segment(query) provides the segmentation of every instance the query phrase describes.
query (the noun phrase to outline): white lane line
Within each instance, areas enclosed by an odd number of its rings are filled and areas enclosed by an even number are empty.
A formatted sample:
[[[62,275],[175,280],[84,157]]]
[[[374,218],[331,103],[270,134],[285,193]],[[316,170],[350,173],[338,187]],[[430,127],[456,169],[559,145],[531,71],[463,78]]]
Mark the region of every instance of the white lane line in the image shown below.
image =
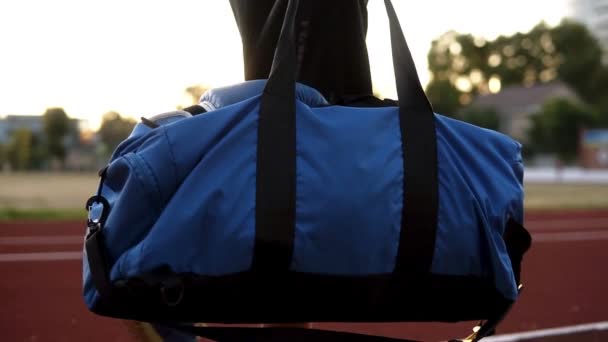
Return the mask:
[[[608,240],[608,230],[603,230],[601,231],[588,231],[552,232],[532,232],[533,242],[556,242],[579,241],[599,241]],[[77,236],[51,237],[45,236],[40,236],[36,237],[12,237],[0,238],[0,246],[33,246],[77,244],[79,245],[83,244],[83,236]]]
[[[524,221],[524,225],[533,230],[537,229],[544,230],[563,230],[592,229],[608,229],[608,218],[583,218],[581,219],[533,219]]]
[[[608,330],[608,321],[594,323],[577,325],[576,325],[557,328],[538,330],[526,332],[491,336],[483,339],[484,342],[509,342],[524,341],[539,338],[554,336],[560,336],[595,331],[601,331]]]
[[[598,219],[566,220],[530,220],[526,221],[526,226],[532,226],[531,232],[534,242],[556,242],[579,241],[599,241],[608,240],[608,219],[596,218]],[[84,235],[62,235],[60,236],[22,236],[0,237],[0,246],[22,246],[65,245],[70,244],[79,245],[83,244]],[[581,231],[575,231],[584,227],[584,228],[607,229],[605,230]],[[545,230],[570,230],[568,231],[537,231],[533,228]]]
[[[604,231],[598,231],[576,232],[542,232],[532,233],[532,237],[533,243],[540,242],[557,242],[580,241],[597,241],[608,240],[608,230]]]
[[[54,245],[77,244],[82,244],[84,240],[84,235],[65,235],[63,236],[30,236],[8,237],[0,237],[0,245],[11,245],[15,246],[30,245]]]
[[[29,253],[12,253],[0,254],[0,262],[13,262],[36,261],[50,261],[73,260],[82,260],[82,252],[76,252],[66,251],[64,252],[51,252]]]

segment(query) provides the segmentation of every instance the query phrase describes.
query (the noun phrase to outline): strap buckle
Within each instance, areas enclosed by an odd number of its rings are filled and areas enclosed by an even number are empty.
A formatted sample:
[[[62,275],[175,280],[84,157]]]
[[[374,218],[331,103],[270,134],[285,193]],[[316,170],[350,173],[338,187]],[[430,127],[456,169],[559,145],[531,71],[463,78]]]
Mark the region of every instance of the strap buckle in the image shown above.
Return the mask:
[[[494,331],[496,327],[504,318],[509,311],[513,305],[510,305],[502,312],[496,317],[489,319],[484,323],[481,322],[473,328],[473,333],[461,340],[456,340],[453,342],[478,342],[483,338],[494,334]],[[518,297],[521,293],[523,288],[523,284],[518,284]]]
[[[98,232],[102,229],[109,214],[110,209],[110,205],[108,201],[103,196],[99,195],[94,195],[87,200],[86,205],[86,210],[88,211],[87,228],[87,233],[86,238],[89,239],[93,234]],[[101,212],[98,211],[95,204],[101,204]]]
[[[478,341],[478,333],[481,329],[482,325],[482,322],[478,322],[480,323],[474,327],[473,328],[473,333],[468,336],[460,341],[461,342],[471,342]]]
[[[89,198],[86,203],[85,208],[88,212],[87,229],[87,239],[95,233],[99,232],[102,228],[109,214],[110,209],[110,205],[108,201],[101,195],[103,184],[107,175],[108,165],[99,170],[98,174],[100,178],[100,182],[98,187],[97,194]],[[98,204],[102,204],[101,213],[96,213],[95,210],[94,204]]]

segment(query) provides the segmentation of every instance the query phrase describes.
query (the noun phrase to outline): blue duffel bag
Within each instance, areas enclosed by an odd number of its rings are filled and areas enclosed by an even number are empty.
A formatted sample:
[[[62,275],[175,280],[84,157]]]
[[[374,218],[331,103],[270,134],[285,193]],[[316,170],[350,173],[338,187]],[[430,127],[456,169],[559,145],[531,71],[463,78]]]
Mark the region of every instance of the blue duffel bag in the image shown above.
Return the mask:
[[[232,323],[291,322],[368,322],[489,320],[478,338],[490,332],[518,296],[522,256],[530,246],[530,236],[523,226],[523,168],[519,143],[502,134],[434,113],[418,80],[414,64],[390,2],[386,1],[399,102],[377,107],[331,106],[317,90],[296,82],[293,24],[296,2],[290,1],[269,80],[250,81],[224,88],[213,89],[204,94],[200,105],[144,119],[115,151],[108,166],[102,170],[98,192],[87,203],[89,218],[83,269],[85,302],[91,311],[105,316],[171,324],[190,322]]]

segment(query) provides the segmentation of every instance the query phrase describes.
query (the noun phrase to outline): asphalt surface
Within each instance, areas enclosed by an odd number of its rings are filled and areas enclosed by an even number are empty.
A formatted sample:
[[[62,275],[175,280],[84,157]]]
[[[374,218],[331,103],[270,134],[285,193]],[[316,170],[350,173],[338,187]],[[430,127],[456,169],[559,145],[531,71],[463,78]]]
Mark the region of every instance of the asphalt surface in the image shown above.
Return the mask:
[[[0,341],[136,341],[125,321],[96,316],[86,309],[81,294],[81,256],[84,227],[82,222],[23,222],[19,223],[0,223]],[[522,280],[525,288],[521,298],[498,330],[499,334],[518,332],[604,321],[608,321],[608,210],[597,211],[534,212],[527,215],[525,224],[532,233],[534,241],[533,247],[524,259]],[[455,324],[421,323],[352,324],[334,323],[314,324],[315,327],[429,341],[435,341],[467,336],[475,322],[464,322]]]

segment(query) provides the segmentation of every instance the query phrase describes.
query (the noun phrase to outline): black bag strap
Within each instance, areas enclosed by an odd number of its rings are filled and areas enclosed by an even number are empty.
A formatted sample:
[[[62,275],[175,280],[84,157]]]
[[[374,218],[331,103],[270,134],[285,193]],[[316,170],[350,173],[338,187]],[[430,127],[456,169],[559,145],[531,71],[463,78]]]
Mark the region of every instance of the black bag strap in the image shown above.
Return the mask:
[[[257,272],[284,272],[288,270],[292,260],[295,229],[296,163],[295,88],[296,81],[294,32],[295,18],[298,2],[290,0],[286,12],[270,74],[261,98],[258,126],[256,181],[255,241],[251,269]]]
[[[277,327],[254,328],[252,327],[208,327],[188,325],[170,326],[183,332],[215,341],[220,342],[287,342],[285,341],[294,342],[419,342],[414,340],[390,338],[381,336],[335,331],[317,329]]]
[[[434,111],[424,92],[418,77],[413,59],[390,0],[384,0],[389,20],[393,61],[399,105],[399,114],[403,151],[404,172],[402,221],[399,247],[396,268],[397,273],[415,277],[426,276],[430,271],[434,252],[437,223],[439,197],[437,171],[438,167]]]
[[[252,328],[250,327],[227,327],[223,326],[213,327],[180,324],[178,325],[164,325],[188,334],[201,337],[218,342],[243,342],[247,341],[270,342],[281,342],[285,341],[296,342],[409,342],[419,342],[415,340],[394,338],[359,333],[343,332],[327,330],[287,327]],[[481,322],[473,328],[473,333],[462,339],[453,339],[448,342],[477,342],[486,337],[493,335],[497,326],[504,318],[508,313],[513,305],[508,305],[484,323]],[[518,290],[521,294],[521,285]]]
[[[182,109],[182,110],[187,112],[194,116],[200,114],[206,113],[207,110],[203,107],[197,104],[190,106]]]
[[[256,203],[256,234],[252,270],[283,272],[289,268],[292,256],[295,225],[296,146],[295,107],[296,57],[295,36],[295,20],[298,4],[298,0],[290,0],[287,9],[269,77],[261,99],[258,128]],[[413,60],[390,0],[384,0],[390,25],[392,54],[399,102],[399,118],[404,158],[403,207],[401,233],[395,272],[415,279],[426,276],[429,272],[433,256],[437,223],[438,195],[436,139],[434,113],[418,78]]]

